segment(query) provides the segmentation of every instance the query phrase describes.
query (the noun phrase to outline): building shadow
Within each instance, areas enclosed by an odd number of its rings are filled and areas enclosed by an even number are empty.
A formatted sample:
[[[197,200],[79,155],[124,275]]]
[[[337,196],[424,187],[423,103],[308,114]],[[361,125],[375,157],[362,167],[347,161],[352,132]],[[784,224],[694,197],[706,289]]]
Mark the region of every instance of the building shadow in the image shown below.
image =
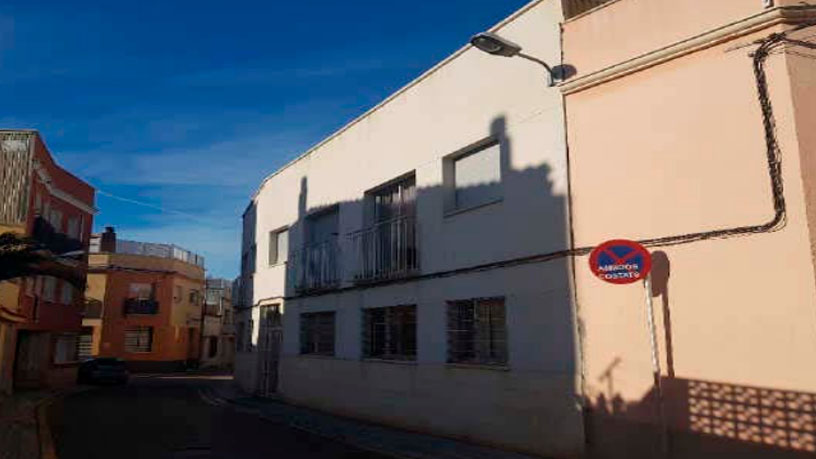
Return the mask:
[[[659,297],[663,320],[662,342],[665,347],[666,367],[660,379],[661,395],[653,388],[639,400],[627,401],[614,389],[614,370],[621,362],[620,358],[615,359],[603,376],[607,391],[588,401],[588,429],[591,457],[651,458],[664,456],[660,439],[667,437],[668,456],[675,459],[696,458],[816,458],[816,394],[677,377],[675,373],[670,294],[671,261],[663,250],[652,253],[652,297]],[[665,422],[660,422],[661,407]]]
[[[581,396],[576,383],[578,353],[569,260],[565,255],[569,247],[567,197],[555,191],[556,173],[539,152],[516,152],[513,136],[505,116],[496,116],[486,128],[483,137],[441,158],[444,179],[432,186],[402,185],[398,194],[409,201],[412,209],[390,220],[372,220],[372,205],[388,198],[381,192],[396,184],[427,183],[426,170],[405,170],[372,186],[355,200],[332,200],[326,191],[338,184],[317,183],[308,168],[298,180],[299,189],[287,196],[260,196],[259,200],[297,199],[297,219],[284,224],[288,231],[289,253],[282,292],[255,283],[256,270],[273,269],[256,248],[256,241],[266,239],[282,225],[259,225],[258,204],[254,201],[245,212],[242,275],[244,307],[252,307],[274,297],[285,304],[283,357],[298,358],[301,313],[321,308],[331,309],[342,302],[338,298],[426,283],[429,290],[415,298],[416,303],[438,302],[429,310],[440,311],[434,319],[420,308],[417,341],[418,367],[430,359],[438,364],[440,355],[429,352],[446,341],[446,303],[478,297],[486,284],[494,284],[490,290],[506,299],[507,363],[510,370],[502,380],[555,377],[558,395],[536,398],[530,390],[530,413],[523,429],[535,429],[534,425],[570,424],[560,430],[584,441],[580,413],[575,407]],[[358,413],[345,410],[343,414],[453,437],[470,435],[463,430],[427,427],[440,424],[437,412],[377,411],[376,390],[362,392],[369,398]],[[475,150],[489,149],[498,146],[500,177],[494,180],[460,186],[449,176],[455,162]],[[345,360],[362,360],[362,319],[341,322],[360,324],[338,333],[335,345],[336,355]],[[505,416],[461,421],[494,430],[489,440],[475,435],[471,439],[519,450],[520,444],[504,443],[500,432],[515,424],[513,409],[508,402]],[[429,404],[427,389],[411,385],[397,397],[406,403]],[[371,260],[371,253],[382,253],[383,244],[392,251],[390,261]],[[464,391],[460,391],[456,405],[480,405]],[[354,308],[335,309],[338,314],[360,315],[365,304],[357,303]],[[482,200],[468,209],[457,208],[457,199]],[[532,277],[522,287],[504,287],[523,275]],[[320,395],[323,409],[333,411],[328,391]],[[247,322],[245,343],[258,335]],[[383,233],[378,227],[403,219],[402,223]],[[537,429],[529,434],[536,442],[547,432]],[[326,391],[336,376],[326,373]],[[407,248],[395,247],[394,240],[404,240]],[[448,278],[461,283],[453,292]],[[558,412],[575,414],[559,420]],[[254,233],[259,226],[270,235]],[[376,307],[398,306],[386,301]],[[355,177],[337,177],[338,181],[350,181]],[[315,360],[302,360],[301,368]],[[372,262],[377,272],[370,276]],[[451,347],[445,350],[451,362]],[[378,381],[368,381],[374,388]],[[308,378],[322,377],[313,373]]]

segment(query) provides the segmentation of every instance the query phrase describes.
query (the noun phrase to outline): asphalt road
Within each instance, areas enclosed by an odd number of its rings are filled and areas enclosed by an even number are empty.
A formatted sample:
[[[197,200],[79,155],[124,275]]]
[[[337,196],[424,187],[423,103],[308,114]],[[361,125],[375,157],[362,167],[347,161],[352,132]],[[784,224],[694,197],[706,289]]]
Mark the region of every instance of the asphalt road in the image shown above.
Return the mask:
[[[202,397],[200,389],[213,382],[203,378],[133,378],[127,386],[97,388],[70,396],[52,410],[51,417],[52,432],[59,459],[115,459],[235,458],[244,459],[265,458],[338,458],[383,459],[383,456],[358,450],[352,447],[277,423],[261,419],[255,414],[237,409],[228,404],[223,405],[215,404]]]

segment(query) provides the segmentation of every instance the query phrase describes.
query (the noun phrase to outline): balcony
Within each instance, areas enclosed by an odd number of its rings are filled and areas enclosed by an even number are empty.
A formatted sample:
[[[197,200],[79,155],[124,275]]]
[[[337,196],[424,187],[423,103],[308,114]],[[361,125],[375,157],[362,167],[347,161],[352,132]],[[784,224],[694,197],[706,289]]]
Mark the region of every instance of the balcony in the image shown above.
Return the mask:
[[[287,271],[288,282],[298,292],[304,292],[336,288],[340,285],[341,277],[339,266],[340,254],[339,246],[336,237],[323,242],[309,245],[292,252],[289,256]]]
[[[564,6],[564,14],[566,20],[584,13],[588,11],[611,1],[613,0],[565,0],[563,4]]]
[[[51,224],[42,217],[35,217],[32,234],[32,238],[46,247],[47,249],[56,254],[60,254],[82,250],[83,244],[80,240],[72,238],[63,233],[57,232]]]
[[[158,301],[149,299],[128,298],[124,302],[124,315],[154,315],[158,313],[159,307]]]
[[[102,319],[103,305],[101,301],[93,299],[86,299],[85,303],[83,307],[83,317],[86,319]]]
[[[378,223],[369,228],[353,233],[349,237],[352,245],[353,267],[353,280],[358,283],[364,283],[410,276],[419,271],[419,257],[416,226],[416,218],[411,216],[404,216]]]

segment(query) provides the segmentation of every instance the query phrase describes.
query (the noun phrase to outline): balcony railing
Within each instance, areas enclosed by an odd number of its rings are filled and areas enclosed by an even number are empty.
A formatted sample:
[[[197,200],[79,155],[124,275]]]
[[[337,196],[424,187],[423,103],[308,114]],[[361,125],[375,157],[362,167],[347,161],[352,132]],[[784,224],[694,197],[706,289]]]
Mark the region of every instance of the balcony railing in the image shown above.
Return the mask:
[[[340,256],[340,250],[336,238],[320,243],[308,245],[292,252],[289,256],[287,268],[287,274],[290,285],[293,285],[295,290],[301,292],[334,288],[340,285],[341,275],[339,266]]]
[[[56,254],[60,254],[82,250],[84,245],[80,240],[72,238],[62,233],[57,232],[51,224],[42,217],[35,217],[32,238],[44,245],[47,249]]]
[[[403,277],[416,273],[419,269],[419,261],[418,242],[415,217],[409,217],[405,216],[378,223],[371,227],[351,234],[350,238],[353,249],[353,281],[361,283]]]
[[[100,319],[102,316],[103,304],[100,300],[88,299],[85,302],[83,309],[83,317],[87,319]]]
[[[565,0],[563,4],[564,6],[564,14],[566,19],[572,18],[592,9],[609,2],[613,0]]]
[[[129,298],[124,301],[124,311],[125,315],[154,315],[158,313],[159,305],[158,301],[147,299]]]

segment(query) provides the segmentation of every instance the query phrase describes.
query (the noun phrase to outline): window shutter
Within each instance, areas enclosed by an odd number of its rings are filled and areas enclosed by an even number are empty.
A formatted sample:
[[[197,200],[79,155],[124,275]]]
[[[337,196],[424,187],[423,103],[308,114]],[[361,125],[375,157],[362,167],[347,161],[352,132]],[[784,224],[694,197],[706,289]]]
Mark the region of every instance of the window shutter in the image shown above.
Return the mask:
[[[276,249],[277,249],[276,259],[278,263],[287,261],[288,257],[288,230],[282,230],[277,233]]]
[[[496,143],[485,148],[454,160],[454,176],[456,192],[456,208],[466,208],[486,203],[501,197],[499,186],[501,181],[500,160],[500,145]]]
[[[269,248],[268,263],[271,265],[278,263],[278,255],[279,251],[278,244],[278,233],[273,231],[269,233]]]

